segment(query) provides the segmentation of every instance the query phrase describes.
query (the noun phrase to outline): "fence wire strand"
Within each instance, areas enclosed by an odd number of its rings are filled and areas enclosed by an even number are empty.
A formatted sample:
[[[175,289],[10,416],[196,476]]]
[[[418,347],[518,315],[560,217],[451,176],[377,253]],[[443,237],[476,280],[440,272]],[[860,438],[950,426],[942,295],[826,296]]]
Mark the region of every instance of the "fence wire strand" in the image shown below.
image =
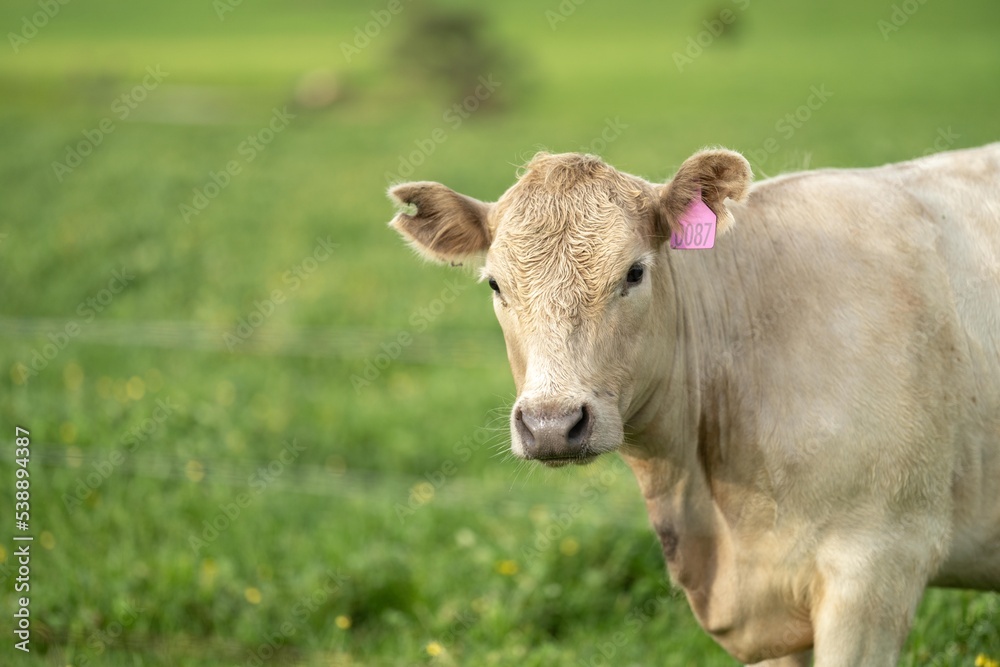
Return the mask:
[[[235,326],[223,326],[191,321],[168,321],[97,320],[80,326],[72,341],[90,344],[127,347],[145,347],[195,351],[355,360],[374,357],[383,351],[382,345],[391,346],[405,330],[392,331],[361,328],[282,328],[263,325],[244,338],[237,335]],[[503,358],[502,342],[497,331],[428,331],[419,336],[410,334],[409,343],[399,353],[407,362],[429,364],[456,364],[464,366],[485,366]],[[22,318],[0,317],[0,338],[17,339],[28,341],[45,340],[50,333],[64,331],[69,320],[49,318]]]

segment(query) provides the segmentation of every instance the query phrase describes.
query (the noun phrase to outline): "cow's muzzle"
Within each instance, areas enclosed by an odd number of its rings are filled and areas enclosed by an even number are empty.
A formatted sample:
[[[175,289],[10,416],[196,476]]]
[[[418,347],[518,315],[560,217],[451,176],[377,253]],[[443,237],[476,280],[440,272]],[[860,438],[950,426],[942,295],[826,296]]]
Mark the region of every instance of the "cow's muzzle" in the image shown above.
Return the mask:
[[[522,445],[525,458],[540,461],[547,464],[582,463],[592,460],[597,455],[588,448],[594,428],[594,410],[585,403],[573,409],[563,410],[525,405],[515,408],[514,417],[514,425]]]

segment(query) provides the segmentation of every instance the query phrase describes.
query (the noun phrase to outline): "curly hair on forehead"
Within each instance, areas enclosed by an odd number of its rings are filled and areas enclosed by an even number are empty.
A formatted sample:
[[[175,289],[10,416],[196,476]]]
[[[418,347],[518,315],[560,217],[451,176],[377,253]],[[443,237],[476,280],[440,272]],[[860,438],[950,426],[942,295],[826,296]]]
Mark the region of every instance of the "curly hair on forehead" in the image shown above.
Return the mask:
[[[572,197],[583,194],[585,199],[591,199],[600,194],[604,194],[608,200],[624,209],[628,214],[640,217],[646,215],[655,200],[649,185],[640,179],[621,172],[606,163],[597,155],[578,153],[567,153],[555,154],[543,151],[538,153],[519,171],[519,179],[515,188],[522,191],[526,189],[538,194]]]

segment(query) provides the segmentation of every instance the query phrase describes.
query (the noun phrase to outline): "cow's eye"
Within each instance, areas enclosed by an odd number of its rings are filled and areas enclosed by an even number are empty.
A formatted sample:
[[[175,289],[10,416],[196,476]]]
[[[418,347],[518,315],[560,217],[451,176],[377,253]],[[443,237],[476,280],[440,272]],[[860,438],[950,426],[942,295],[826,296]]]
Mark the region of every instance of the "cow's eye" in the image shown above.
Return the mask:
[[[495,292],[499,294],[500,290],[499,286],[495,279],[491,278],[487,281],[491,289]]]
[[[639,263],[635,263],[630,268],[626,276],[626,281],[629,286],[638,285],[642,280],[644,273],[644,269],[643,265]]]

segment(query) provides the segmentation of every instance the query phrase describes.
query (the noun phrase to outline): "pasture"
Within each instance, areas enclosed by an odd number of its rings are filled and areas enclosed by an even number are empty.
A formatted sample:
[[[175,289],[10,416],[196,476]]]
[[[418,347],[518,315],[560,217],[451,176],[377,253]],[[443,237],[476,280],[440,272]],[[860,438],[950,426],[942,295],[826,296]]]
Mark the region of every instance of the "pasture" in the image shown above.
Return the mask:
[[[391,180],[434,180],[486,201],[497,198],[536,149],[595,151],[620,169],[662,181],[698,147],[719,144],[745,153],[759,178],[801,168],[873,165],[1000,140],[1000,6],[990,2],[849,2],[816,6],[784,0],[663,3],[515,2],[478,9],[471,3],[307,2],[42,3],[11,0],[0,7],[5,44],[0,49],[0,450],[0,574],[4,628],[16,613],[15,426],[30,431],[30,654],[19,652],[9,631],[0,647],[2,664],[87,665],[734,665],[696,624],[684,598],[671,589],[632,474],[617,457],[580,469],[550,471],[512,461],[505,413],[514,391],[487,287],[461,268],[425,267],[386,225],[394,212],[384,193]],[[924,599],[901,665],[971,665],[1000,660],[1000,595],[935,589]]]

